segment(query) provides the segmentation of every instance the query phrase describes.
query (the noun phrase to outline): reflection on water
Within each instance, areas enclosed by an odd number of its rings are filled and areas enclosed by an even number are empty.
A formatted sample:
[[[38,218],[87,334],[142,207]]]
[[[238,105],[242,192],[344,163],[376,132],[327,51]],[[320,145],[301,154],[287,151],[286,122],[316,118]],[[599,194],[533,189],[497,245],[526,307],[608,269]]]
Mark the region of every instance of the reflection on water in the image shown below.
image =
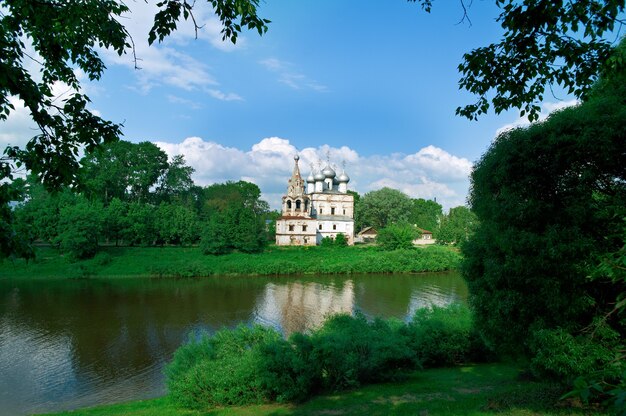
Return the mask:
[[[14,415],[65,409],[158,396],[164,392],[163,367],[191,331],[214,331],[222,327],[232,327],[240,323],[260,323],[272,326],[287,334],[297,331],[305,331],[318,325],[330,314],[360,311],[366,315],[410,319],[416,309],[431,304],[442,305],[465,300],[467,289],[457,273],[412,275],[361,275],[345,277],[215,278],[179,280],[136,279],[125,281],[105,281],[101,280],[16,282],[0,281],[0,415]]]

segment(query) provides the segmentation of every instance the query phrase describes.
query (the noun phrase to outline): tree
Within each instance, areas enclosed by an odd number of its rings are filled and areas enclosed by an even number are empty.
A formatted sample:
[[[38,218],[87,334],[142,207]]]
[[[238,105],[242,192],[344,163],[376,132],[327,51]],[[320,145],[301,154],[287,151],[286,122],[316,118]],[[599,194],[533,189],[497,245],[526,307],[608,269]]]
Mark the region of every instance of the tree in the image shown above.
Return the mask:
[[[471,210],[464,206],[459,206],[450,209],[449,214],[440,216],[440,222],[436,233],[437,242],[441,244],[461,244],[467,241],[471,236],[478,224],[478,221],[476,216]]]
[[[386,187],[379,190],[368,192],[360,198],[359,202],[355,207],[356,214],[357,228],[372,226],[378,228],[383,228],[391,224],[398,222],[407,222],[413,205],[410,197],[400,191]]]
[[[156,192],[161,200],[170,202],[174,200],[182,200],[189,195],[194,186],[193,180],[191,177],[195,170],[194,168],[186,165],[183,155],[176,155],[169,164],[163,175],[161,176]]]
[[[27,144],[25,148],[7,147],[0,159],[0,256],[16,251],[11,248],[19,246],[8,204],[16,197],[6,181],[12,179],[15,168],[24,167],[35,175],[50,189],[77,184],[79,165],[76,157],[84,150],[88,155],[100,145],[117,141],[121,133],[121,126],[101,118],[88,109],[89,97],[82,92],[76,69],[83,71],[90,80],[97,80],[102,76],[105,66],[99,54],[99,48],[108,48],[120,55],[134,52],[134,41],[120,21],[129,10],[125,3],[115,0],[52,1],[4,0],[0,13],[0,110],[0,122],[4,121],[14,109],[9,97],[16,97],[23,101],[39,131]],[[222,24],[222,39],[235,43],[242,28],[256,29],[260,35],[266,32],[269,20],[260,18],[257,14],[258,0],[208,0]],[[149,43],[161,41],[176,29],[179,21],[189,19],[198,30],[193,12],[194,2],[183,0],[165,0],[158,3],[160,10],[155,16],[154,23],[149,35]],[[52,95],[53,86],[59,83],[67,85],[69,90],[61,99]],[[27,68],[33,64],[40,66],[34,75]],[[28,51],[34,49],[35,57]]]
[[[244,181],[220,183],[205,188],[203,193],[204,203],[203,215],[208,218],[208,222],[202,234],[201,241],[201,248],[205,254],[222,254],[235,250],[246,252],[257,252],[262,250],[267,240],[266,235],[265,219],[269,211],[268,203],[260,199],[260,190],[257,185]]]
[[[59,232],[56,241],[59,245],[60,250],[73,259],[82,259],[94,257],[98,249],[98,238],[101,234],[102,222],[102,208],[101,204],[89,202],[83,197],[78,197],[74,204],[70,204],[60,207],[59,227]]]
[[[578,375],[595,377],[596,385],[587,392],[604,391],[615,399],[624,393],[626,360],[623,342],[626,335],[626,322],[623,314],[626,310],[626,278],[622,270],[624,258],[626,219],[626,101],[626,69],[609,67],[582,105],[553,114],[544,122],[502,133],[476,165],[472,177],[471,205],[480,222],[475,234],[463,247],[464,257],[463,274],[467,280],[476,324],[484,339],[498,352],[531,359],[535,370],[543,374],[553,374],[567,381]],[[626,60],[626,39],[616,51]],[[595,375],[585,374],[591,367],[599,371]],[[574,351],[577,357],[563,365]]]
[[[407,223],[402,224],[391,224],[386,227],[379,230],[376,240],[379,246],[384,250],[409,249],[413,247],[413,240],[420,235],[419,231],[412,225]]]
[[[8,97],[16,96],[24,102],[40,131],[27,145],[25,149],[11,148],[6,151],[8,158],[1,161],[4,175],[14,159],[52,186],[75,183],[77,169],[76,156],[82,147],[89,153],[102,143],[109,143],[117,140],[121,132],[121,126],[105,121],[88,110],[89,98],[80,92],[80,83],[74,69],[81,69],[91,81],[102,77],[105,66],[100,57],[98,48],[110,48],[120,55],[134,52],[133,39],[120,21],[129,10],[125,3],[112,0],[53,1],[5,0],[0,18],[0,71],[4,76],[0,78],[0,121],[5,120],[13,109]],[[268,20],[257,17],[258,0],[208,0],[222,24],[223,39],[235,43],[242,28],[255,29],[262,35],[267,29]],[[193,13],[194,3],[186,0],[166,0],[158,3],[160,10],[156,15],[149,37],[149,43],[162,40],[175,30],[180,20],[191,20],[198,30]],[[68,85],[73,92],[58,102],[52,95],[52,86],[59,82]],[[41,69],[41,81],[37,80],[27,69],[26,61],[39,65]],[[27,51],[30,45],[38,56],[31,56]]]
[[[179,244],[186,245],[191,244],[197,241],[199,237],[199,224],[196,213],[190,207],[162,202],[159,206],[156,215],[156,226],[161,242],[168,244]]]
[[[262,216],[255,214],[251,208],[238,205],[232,205],[221,211],[215,212],[209,220],[205,228],[201,238],[201,250],[206,254],[212,254],[216,255],[229,253],[234,250],[250,253],[258,252],[262,251],[266,243],[265,234],[265,224]]]
[[[521,116],[527,115],[530,121],[538,120],[540,105],[547,90],[559,84],[580,99],[586,99],[600,75],[599,69],[607,65],[624,68],[626,62],[611,55],[615,36],[612,31],[626,22],[619,16],[624,12],[626,0],[580,0],[564,1],[542,0],[527,1],[507,0],[495,0],[496,5],[502,10],[497,19],[504,30],[504,36],[499,42],[475,49],[463,55],[463,62],[458,66],[462,76],[459,82],[460,87],[478,96],[476,103],[457,108],[456,114],[472,119],[487,112],[491,106],[498,113],[513,108],[519,108]],[[433,0],[417,0],[428,13],[431,9]],[[465,0],[461,0],[465,19],[469,19]]]
[[[435,233],[437,230],[439,220],[442,215],[442,206],[435,201],[420,198],[411,200],[413,204],[409,218],[409,222],[419,227]]]
[[[150,191],[167,172],[169,167],[166,153],[151,142],[132,143],[125,141],[120,141],[109,144],[103,145],[80,160],[81,167],[79,173],[80,179],[79,188],[93,199],[99,199],[107,205],[114,197],[126,201],[146,201],[150,199]],[[173,168],[180,170],[185,168],[178,165]]]

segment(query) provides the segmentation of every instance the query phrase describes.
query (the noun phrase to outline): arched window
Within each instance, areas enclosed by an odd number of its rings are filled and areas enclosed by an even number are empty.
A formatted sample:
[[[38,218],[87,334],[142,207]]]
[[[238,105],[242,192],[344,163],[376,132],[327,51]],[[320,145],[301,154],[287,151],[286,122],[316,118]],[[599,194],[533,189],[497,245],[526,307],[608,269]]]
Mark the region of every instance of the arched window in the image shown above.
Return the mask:
[[[292,208],[292,204],[291,200],[287,200],[287,208],[290,209]]]
[[[304,210],[308,212],[308,200],[306,200],[304,204]]]
[[[298,200],[296,200],[296,209],[299,210],[301,209],[301,202],[298,198]]]

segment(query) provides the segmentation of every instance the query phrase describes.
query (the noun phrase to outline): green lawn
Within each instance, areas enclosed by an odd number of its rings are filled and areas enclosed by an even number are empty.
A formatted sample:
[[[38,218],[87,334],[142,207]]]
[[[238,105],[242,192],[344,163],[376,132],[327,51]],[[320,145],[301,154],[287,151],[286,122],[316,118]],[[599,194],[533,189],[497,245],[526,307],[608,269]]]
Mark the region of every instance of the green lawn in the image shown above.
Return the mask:
[[[116,278],[131,277],[195,277],[215,275],[261,275],[316,274],[381,273],[410,273],[456,269],[461,256],[456,250],[438,246],[392,251],[382,251],[374,247],[344,247],[334,248],[312,247],[281,247],[271,246],[259,254],[235,253],[219,256],[203,255],[197,247],[153,247],[149,248],[133,247],[103,247],[94,259],[72,262],[51,247],[41,247],[37,249],[37,256],[34,261],[14,260],[4,260],[0,265],[0,278],[36,279],[41,278],[75,278],[98,277]]]
[[[512,415],[516,416],[545,415],[599,415],[608,414],[592,408],[585,408],[574,402],[563,403],[558,400],[563,391],[551,384],[521,380],[517,368],[501,364],[489,364],[416,372],[403,382],[373,385],[342,394],[322,396],[299,405],[265,405],[212,409],[204,411],[193,411],[178,409],[163,398],[61,413],[56,415],[91,416],[128,415],[140,416],[153,415],[172,416],[176,415],[197,416],[201,415],[222,416],[261,416],[382,415]]]

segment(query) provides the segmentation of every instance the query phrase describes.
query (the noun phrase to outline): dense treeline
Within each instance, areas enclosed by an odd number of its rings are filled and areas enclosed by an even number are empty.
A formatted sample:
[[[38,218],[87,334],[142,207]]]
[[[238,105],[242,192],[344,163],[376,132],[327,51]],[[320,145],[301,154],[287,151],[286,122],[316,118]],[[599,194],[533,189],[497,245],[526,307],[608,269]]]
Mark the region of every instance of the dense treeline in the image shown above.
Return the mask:
[[[79,184],[74,188],[65,188],[53,193],[48,192],[34,177],[15,181],[15,187],[20,189],[23,201],[14,210],[15,228],[24,241],[21,255],[28,258],[31,243],[39,241],[58,246],[63,253],[78,259],[92,257],[102,245],[156,246],[201,244],[205,253],[220,254],[236,249],[247,252],[260,251],[267,240],[265,220],[269,212],[269,205],[260,199],[260,190],[256,185],[243,181],[200,187],[195,185],[191,177],[194,169],[186,165],[183,156],[176,156],[169,162],[166,154],[154,144],[146,142],[136,144],[123,141],[99,147],[80,161]]]
[[[199,187],[192,181],[193,168],[186,165],[183,156],[178,155],[169,161],[166,153],[151,142],[134,143],[119,141],[98,147],[80,160],[77,185],[50,193],[35,176],[15,180],[12,185],[21,201],[13,210],[15,237],[11,239],[16,245],[12,250],[14,255],[28,258],[33,256],[32,246],[34,242],[48,243],[59,248],[61,252],[75,259],[91,258],[104,245],[129,246],[198,245],[204,254],[224,254],[234,251],[250,253],[262,251],[267,242],[273,239],[273,222],[280,213],[270,211],[268,203],[260,199],[260,190],[256,185],[242,181]],[[411,241],[419,235],[419,227],[432,231],[441,244],[465,242],[476,222],[475,217],[466,207],[454,207],[447,215],[442,213],[442,206],[435,201],[411,198],[396,189],[384,188],[361,196],[354,192],[357,230],[367,226],[378,227],[381,234],[381,247],[392,250],[411,247]]]
[[[392,249],[410,247],[411,241],[420,235],[420,228],[431,232],[439,244],[459,244],[467,241],[478,223],[476,216],[469,208],[462,206],[451,208],[447,214],[443,213],[442,205],[433,200],[427,200],[420,198],[414,199],[398,190],[386,187],[379,190],[369,192],[355,200],[355,229],[359,231],[366,227],[375,227],[379,232],[379,239],[383,246]]]

